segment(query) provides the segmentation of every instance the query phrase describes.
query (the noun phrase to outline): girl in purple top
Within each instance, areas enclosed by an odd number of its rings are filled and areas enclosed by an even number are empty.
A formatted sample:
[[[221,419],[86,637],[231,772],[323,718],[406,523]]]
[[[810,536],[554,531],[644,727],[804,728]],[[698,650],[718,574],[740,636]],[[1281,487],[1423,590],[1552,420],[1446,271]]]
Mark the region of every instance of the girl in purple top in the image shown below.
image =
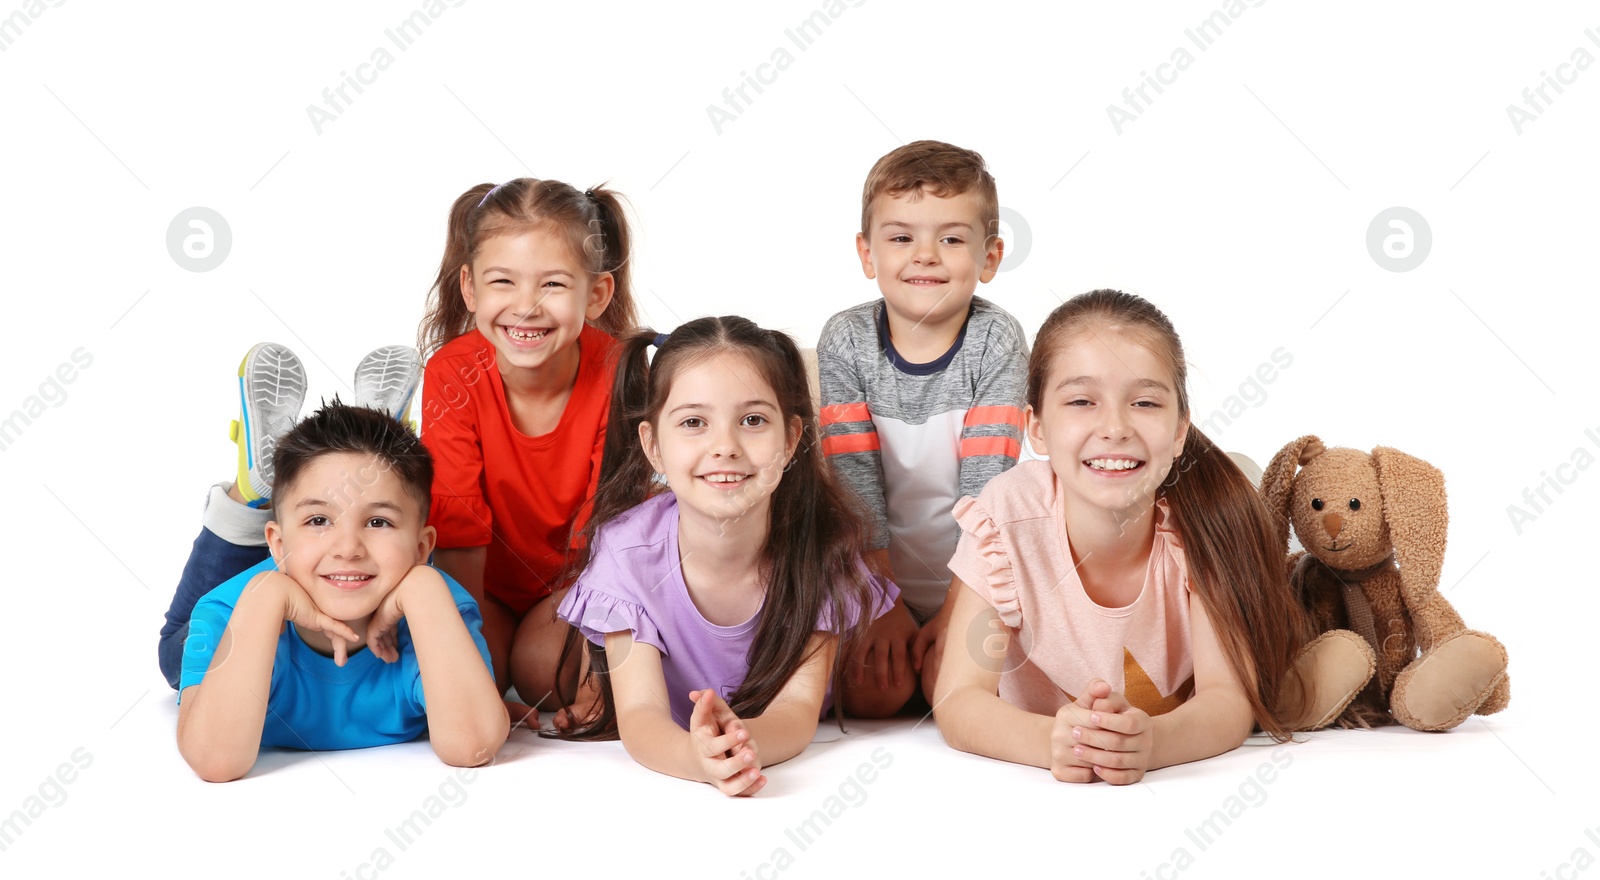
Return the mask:
[[[659,772],[713,784],[727,796],[756,794],[767,782],[761,768],[794,757],[811,741],[834,687],[844,688],[842,658],[855,657],[867,623],[889,609],[899,591],[872,578],[861,562],[861,521],[823,460],[804,363],[792,339],[735,316],[693,320],[666,337],[644,330],[622,341],[599,487],[587,528],[589,561],[558,612],[585,636],[602,697],[597,714],[580,726],[562,718],[567,737],[585,739],[620,738],[634,759]],[[660,349],[650,364],[645,350],[653,343]]]

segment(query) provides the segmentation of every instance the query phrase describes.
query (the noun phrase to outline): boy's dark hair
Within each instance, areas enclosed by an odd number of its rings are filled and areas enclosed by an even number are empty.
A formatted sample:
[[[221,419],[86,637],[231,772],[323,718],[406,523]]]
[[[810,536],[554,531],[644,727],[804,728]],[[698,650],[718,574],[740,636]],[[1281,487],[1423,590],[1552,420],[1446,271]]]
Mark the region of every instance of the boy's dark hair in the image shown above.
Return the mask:
[[[870,237],[871,205],[878,195],[898,196],[904,193],[912,193],[912,199],[919,198],[922,188],[938,198],[950,198],[976,189],[980,204],[980,221],[983,225],[982,234],[987,238],[999,234],[999,205],[995,180],[987,170],[982,156],[974,151],[933,140],[920,140],[900,147],[881,157],[870,171],[863,189],[861,232]]]
[[[373,456],[399,479],[409,494],[419,502],[422,520],[426,521],[429,511],[433,478],[433,463],[428,450],[408,425],[377,409],[345,404],[336,396],[299,422],[297,426],[278,441],[273,454],[275,471],[272,492],[273,498],[282,498],[306,468],[319,457],[332,454],[349,453]]]

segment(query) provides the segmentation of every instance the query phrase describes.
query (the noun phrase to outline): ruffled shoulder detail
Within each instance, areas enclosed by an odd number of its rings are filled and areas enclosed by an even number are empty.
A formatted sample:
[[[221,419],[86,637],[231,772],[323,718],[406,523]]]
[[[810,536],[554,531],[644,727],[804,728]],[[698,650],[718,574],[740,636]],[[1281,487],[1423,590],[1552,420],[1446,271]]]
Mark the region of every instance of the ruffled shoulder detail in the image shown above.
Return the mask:
[[[961,529],[969,535],[979,559],[986,571],[983,589],[1005,625],[1013,628],[1022,626],[1022,615],[1009,551],[991,514],[972,496],[964,496],[954,504],[952,512]]]
[[[1168,502],[1165,498],[1158,498],[1155,503],[1155,526],[1158,539],[1162,539],[1181,549],[1182,547],[1181,539],[1177,531],[1176,524]]]
[[[558,610],[558,615],[579,630],[583,636],[594,644],[603,646],[605,635],[612,632],[630,631],[635,642],[652,645],[665,657],[668,653],[659,630],[640,604],[588,587],[580,581],[568,593]]]
[[[1168,583],[1181,585],[1187,590],[1189,586],[1185,551],[1167,500],[1163,498],[1156,501],[1155,532],[1151,563],[1164,573]]]

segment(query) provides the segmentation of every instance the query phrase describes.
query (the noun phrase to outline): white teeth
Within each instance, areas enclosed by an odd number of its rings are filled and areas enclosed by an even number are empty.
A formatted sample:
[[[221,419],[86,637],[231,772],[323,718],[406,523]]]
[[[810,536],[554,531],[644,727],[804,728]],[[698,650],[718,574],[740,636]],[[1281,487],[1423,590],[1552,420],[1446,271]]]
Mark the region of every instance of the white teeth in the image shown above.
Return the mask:
[[[512,328],[506,328],[508,335],[517,340],[522,341],[531,341],[542,338],[547,334],[548,330],[522,331]]]
[[[705,475],[707,481],[719,483],[729,483],[742,481],[746,475],[717,473]]]
[[[1122,459],[1092,459],[1085,463],[1093,469],[1106,470],[1129,470],[1138,467],[1140,463],[1138,461]]]
[[[350,576],[332,575],[328,575],[327,578],[331,580],[349,582],[356,582],[368,580],[371,576],[361,575]]]

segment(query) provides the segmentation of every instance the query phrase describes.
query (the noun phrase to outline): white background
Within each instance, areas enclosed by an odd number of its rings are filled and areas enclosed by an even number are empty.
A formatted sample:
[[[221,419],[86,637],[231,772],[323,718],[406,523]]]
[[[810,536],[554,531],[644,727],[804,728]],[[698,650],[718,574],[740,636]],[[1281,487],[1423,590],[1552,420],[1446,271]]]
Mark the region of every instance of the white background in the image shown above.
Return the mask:
[[[63,876],[160,860],[171,870],[262,876],[431,876],[448,870],[697,872],[713,876],[849,876],[870,869],[1188,877],[1301,867],[1309,872],[1463,870],[1474,876],[1576,876],[1578,849],[1600,859],[1593,730],[1594,525],[1600,468],[1560,471],[1573,481],[1517,530],[1507,510],[1582,449],[1600,459],[1600,414],[1592,369],[1600,70],[1584,70],[1517,132],[1505,109],[1581,48],[1600,57],[1600,15],[1584,5],[1249,4],[1205,51],[1186,36],[1218,3],[845,6],[807,49],[785,36],[822,4],[451,5],[403,52],[384,34],[422,6],[409,0],[358,4],[2,4],[30,18],[0,54],[5,126],[0,152],[0,250],[7,287],[0,416],[47,392],[51,403],[1,450],[9,628],[0,818],[21,807],[77,748],[93,760],[0,854],[6,877]],[[1332,446],[1392,445],[1438,465],[1449,479],[1451,544],[1440,586],[1470,624],[1501,637],[1512,655],[1512,708],[1447,734],[1340,733],[1297,746],[1259,799],[1247,781],[1272,746],[1157,772],[1132,789],[1058,786],[1047,774],[949,751],[929,724],[868,725],[781,768],[756,802],[723,803],[712,790],[640,769],[616,746],[559,746],[520,733],[416,842],[378,870],[373,850],[450,775],[422,744],[340,755],[268,754],[247,781],[217,787],[197,782],[173,747],[174,704],[155,664],[156,633],[196,528],[204,489],[233,469],[234,369],[252,342],[283,341],[308,363],[314,397],[345,391],[354,362],[373,346],[413,340],[454,197],[473,184],[527,175],[617,187],[635,207],[637,299],[660,330],[701,314],[741,313],[812,343],[828,314],[877,295],[853,255],[861,184],[873,161],[902,141],[942,139],[981,151],[1032,243],[1013,226],[1006,271],[981,290],[1033,330],[1063,297],[1104,285],[1140,292],[1169,312],[1187,345],[1197,417],[1220,409],[1280,347],[1293,359],[1217,439],[1263,464],[1289,439],[1315,432]],[[1367,254],[1367,224],[1396,204],[1420,211],[1432,230],[1432,252],[1416,270],[1391,273]],[[191,273],[167,254],[167,224],[197,204],[223,214],[233,249],[216,270]],[[894,763],[804,852],[785,837],[879,747]],[[1182,45],[1194,62],[1117,132],[1106,111]],[[317,132],[306,111],[382,46],[393,62]],[[718,131],[706,111],[782,48],[793,62]],[[1186,834],[1243,787],[1254,803],[1203,851]],[[80,348],[93,361],[57,388],[47,382]],[[794,864],[761,867],[786,845]],[[1182,845],[1194,862],[1162,867]]]

